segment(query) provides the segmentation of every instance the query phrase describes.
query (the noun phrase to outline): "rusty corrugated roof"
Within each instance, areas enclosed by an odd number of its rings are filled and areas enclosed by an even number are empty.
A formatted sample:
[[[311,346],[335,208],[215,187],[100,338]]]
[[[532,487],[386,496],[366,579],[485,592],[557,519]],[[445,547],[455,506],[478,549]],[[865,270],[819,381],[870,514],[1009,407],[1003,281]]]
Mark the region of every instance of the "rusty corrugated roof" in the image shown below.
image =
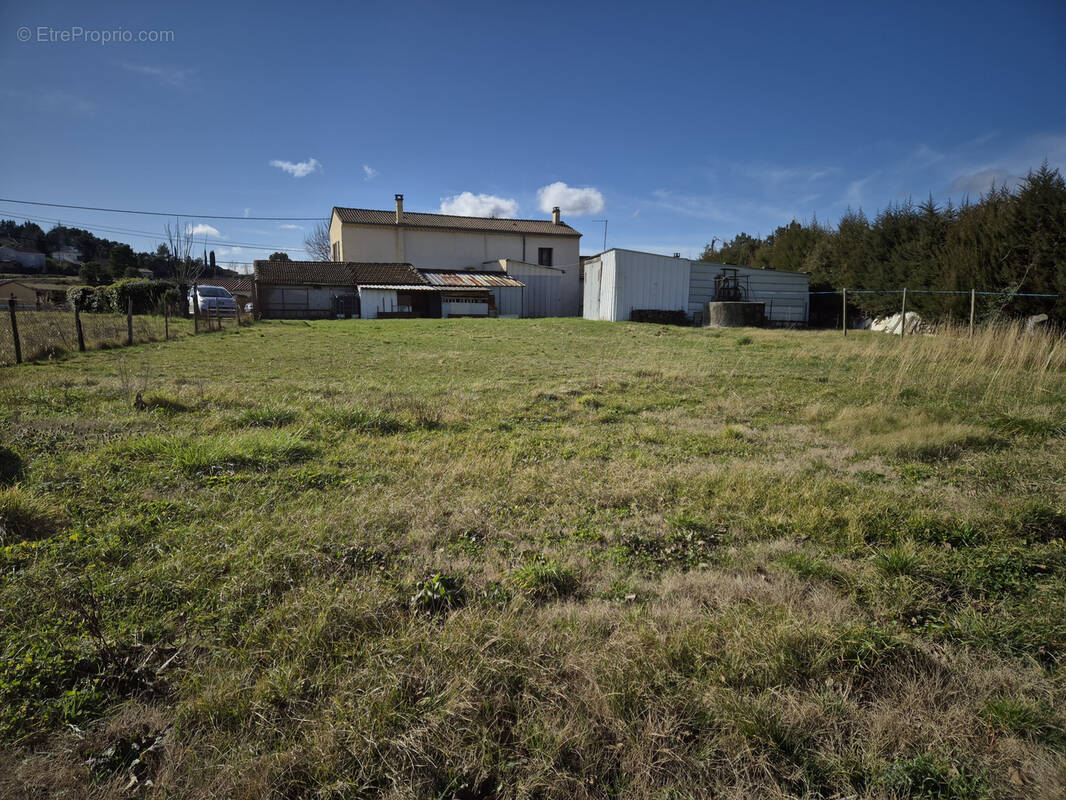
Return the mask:
[[[456,272],[429,270],[419,270],[428,283],[433,286],[463,288],[523,287],[523,283],[502,273],[496,272]]]
[[[521,233],[558,236],[582,236],[579,232],[562,221],[557,225],[550,220],[511,219],[461,216],[403,211],[401,225],[413,227],[492,232]],[[335,207],[333,211],[340,219],[342,223],[371,225],[396,226],[396,211]]]

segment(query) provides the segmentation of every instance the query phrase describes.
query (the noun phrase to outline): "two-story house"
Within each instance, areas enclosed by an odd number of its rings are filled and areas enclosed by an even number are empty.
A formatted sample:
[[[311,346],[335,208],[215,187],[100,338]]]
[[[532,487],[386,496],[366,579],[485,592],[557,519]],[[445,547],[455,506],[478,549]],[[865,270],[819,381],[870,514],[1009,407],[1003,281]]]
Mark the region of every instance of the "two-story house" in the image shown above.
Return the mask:
[[[560,272],[560,314],[581,315],[582,293],[579,275],[579,247],[581,234],[561,220],[559,209],[554,208],[551,220],[536,220],[472,217],[404,211],[402,194],[397,194],[395,211],[333,207],[330,223],[331,252],[333,261],[344,262],[410,264],[420,269],[452,271],[498,269],[503,260],[554,269]]]

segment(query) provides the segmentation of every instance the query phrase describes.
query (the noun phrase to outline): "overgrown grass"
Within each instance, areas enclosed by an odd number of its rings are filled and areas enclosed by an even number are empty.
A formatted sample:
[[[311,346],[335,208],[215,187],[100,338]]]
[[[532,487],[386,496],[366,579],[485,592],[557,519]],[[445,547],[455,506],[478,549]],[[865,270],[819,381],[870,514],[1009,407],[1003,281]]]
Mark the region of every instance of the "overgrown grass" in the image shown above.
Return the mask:
[[[22,357],[25,362],[51,359],[78,352],[78,341],[73,311],[17,311],[17,318]],[[88,350],[107,349],[125,346],[128,340],[127,320],[124,314],[81,314],[84,344]],[[173,316],[166,325],[162,316],[138,315],[134,317],[134,343],[141,343],[163,340],[168,334],[171,339],[192,334],[193,324],[191,320]],[[0,326],[0,366],[15,364],[14,340],[7,318]]]
[[[282,322],[0,371],[0,796],[309,798],[1056,797],[1066,793],[1063,657],[1066,647],[1066,380],[1060,341],[1015,330],[905,338],[792,331],[718,331],[572,320]]]

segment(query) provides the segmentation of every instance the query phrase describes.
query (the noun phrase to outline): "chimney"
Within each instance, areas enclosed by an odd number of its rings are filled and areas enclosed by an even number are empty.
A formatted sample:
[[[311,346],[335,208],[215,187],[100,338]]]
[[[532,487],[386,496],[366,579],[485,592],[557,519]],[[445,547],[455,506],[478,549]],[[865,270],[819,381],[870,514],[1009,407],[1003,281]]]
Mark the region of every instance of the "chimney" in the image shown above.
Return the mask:
[[[552,212],[552,222],[555,226],[560,224],[560,207],[553,207]]]
[[[396,224],[398,225],[402,223],[403,211],[403,194],[395,194],[396,212]]]

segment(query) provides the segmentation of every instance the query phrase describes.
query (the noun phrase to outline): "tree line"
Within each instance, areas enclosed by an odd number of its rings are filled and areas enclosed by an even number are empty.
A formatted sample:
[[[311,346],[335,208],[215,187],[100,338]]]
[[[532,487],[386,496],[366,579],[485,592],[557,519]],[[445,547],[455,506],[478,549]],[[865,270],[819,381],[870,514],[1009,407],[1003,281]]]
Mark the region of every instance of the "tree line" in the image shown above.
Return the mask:
[[[764,238],[742,233],[716,248],[713,241],[703,252],[702,260],[763,268],[807,272],[811,277],[811,290],[947,290],[1066,295],[1066,183],[1059,171],[1045,164],[1029,173],[1016,188],[994,187],[975,201],[966,200],[960,205],[935,203],[931,197],[918,205],[910,201],[889,205],[870,220],[861,209],[847,211],[834,228],[817,221],[788,223]],[[1017,297],[979,298],[981,315],[1050,313],[1060,319],[1066,316],[1066,297],[1048,299]],[[969,313],[969,296],[914,294],[907,307],[932,315],[962,317]],[[854,295],[856,309],[878,316],[900,310],[898,295]],[[839,306],[839,298],[813,298],[811,308],[812,317],[832,315]]]
[[[158,245],[154,251],[137,252],[128,244],[101,238],[84,229],[57,225],[45,232],[37,223],[0,219],[0,242],[10,242],[23,248],[45,254],[48,273],[64,275],[77,275],[83,283],[93,286],[106,285],[121,279],[143,277],[142,269],[150,271],[153,278],[174,280],[185,284],[190,276],[215,277],[238,275],[235,271],[216,266],[212,254],[193,255],[193,242],[184,225],[168,226],[164,237],[167,241]],[[79,263],[73,264],[57,260],[50,256],[66,248],[77,250]]]

